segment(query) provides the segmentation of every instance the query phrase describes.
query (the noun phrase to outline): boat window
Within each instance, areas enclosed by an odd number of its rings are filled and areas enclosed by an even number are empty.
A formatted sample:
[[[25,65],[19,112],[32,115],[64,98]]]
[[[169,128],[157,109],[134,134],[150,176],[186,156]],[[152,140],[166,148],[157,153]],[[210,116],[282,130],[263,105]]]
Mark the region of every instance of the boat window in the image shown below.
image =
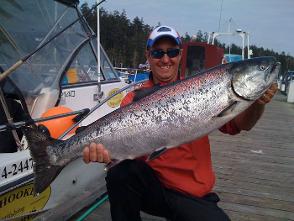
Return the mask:
[[[102,46],[100,46],[100,55],[101,69],[104,75],[105,79],[110,81],[115,80],[119,80],[119,77],[116,71],[112,65],[107,55]],[[96,50],[97,48],[97,43],[96,39],[92,41],[92,42],[94,46]]]
[[[104,73],[108,80],[113,80],[118,79],[118,77],[115,70],[114,69],[111,64],[107,57],[105,52],[103,51],[105,50],[101,50],[101,69],[103,70],[103,74]]]
[[[201,46],[189,46],[187,52],[187,61],[185,75],[186,77],[194,75],[204,69],[205,59],[205,48]]]
[[[11,80],[21,91],[27,105],[29,113],[34,117],[40,117],[39,114],[55,104],[59,98],[60,86],[60,82],[64,74],[64,68],[67,68],[69,60],[73,61],[68,69],[69,75],[75,76],[75,68],[79,67],[79,76],[78,80],[73,77],[72,81],[82,82],[86,81],[91,82],[97,81],[96,63],[91,62],[96,60],[95,47],[90,47],[89,38],[92,38],[81,23],[77,22],[65,30],[63,30],[79,17],[76,7],[70,7],[57,1],[45,1],[27,0],[25,1],[20,1],[16,4],[12,1],[1,1],[0,26],[0,66],[5,70],[13,65],[16,61],[32,52],[37,48],[45,43],[46,45],[31,56],[16,70],[10,76]],[[102,64],[101,71],[103,75],[102,80],[107,81],[119,80],[109,61],[106,55],[102,54],[101,57]],[[76,50],[80,50],[77,55],[73,60],[72,56],[76,54]]]
[[[66,73],[61,81],[62,85],[66,85],[79,83],[94,82],[98,82],[98,72],[96,58],[94,54],[90,44],[86,44],[79,52],[72,62]],[[101,48],[101,54],[100,58],[101,64],[100,71],[101,69],[100,76],[100,80],[103,81],[119,80],[117,75],[102,47]]]
[[[47,42],[46,46],[35,53],[22,65],[10,75],[13,82],[21,91],[26,102],[29,112],[33,115],[36,105],[44,101],[44,104],[40,105],[44,110],[55,104],[58,100],[59,84],[62,72],[64,67],[74,52],[90,36],[85,31],[81,23],[77,22],[64,31],[63,29],[73,22],[78,17],[77,10],[73,7],[69,7],[56,1],[42,1],[28,0],[26,1],[20,1],[16,4],[6,1],[1,2],[1,10],[8,13],[0,13],[0,33],[0,64],[4,70],[10,67],[17,61],[25,55],[32,52],[39,46]],[[53,38],[57,33],[61,33],[57,37]],[[45,95],[46,99],[42,99]]]
[[[91,48],[90,44],[86,44],[79,52],[76,57],[72,60],[71,64],[67,71],[62,80],[62,85],[73,84],[93,81],[97,82],[98,78],[97,64],[95,56],[92,49]],[[105,79],[102,73],[101,74],[101,81],[104,81]]]

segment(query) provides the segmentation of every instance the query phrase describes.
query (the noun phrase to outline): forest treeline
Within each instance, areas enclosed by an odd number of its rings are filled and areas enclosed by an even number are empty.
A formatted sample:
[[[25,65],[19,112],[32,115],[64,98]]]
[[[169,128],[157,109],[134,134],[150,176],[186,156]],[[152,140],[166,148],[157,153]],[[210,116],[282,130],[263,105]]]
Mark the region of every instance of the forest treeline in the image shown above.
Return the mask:
[[[138,65],[146,62],[145,55],[144,55],[147,37],[153,28],[149,25],[144,23],[143,18],[136,17],[132,20],[129,19],[125,11],[119,12],[120,11],[107,12],[104,8],[100,8],[100,40],[110,59],[114,66],[119,67],[123,66],[124,67],[137,68]],[[294,70],[294,57],[284,52],[280,53],[254,45],[250,45],[250,49],[252,49],[253,53],[252,57],[267,56],[275,56],[279,62],[280,61],[282,65],[282,69],[281,74],[288,70]],[[190,36],[187,32],[183,37],[182,35],[183,42],[194,41],[207,42],[208,34],[199,30],[195,36]],[[97,15],[95,10],[93,10],[86,19],[93,30],[96,32]],[[231,43],[230,48],[230,52],[233,54],[241,54],[241,47]],[[91,10],[86,2],[81,7],[83,14],[87,13]],[[217,41],[216,44],[220,47],[224,48],[226,54],[229,50],[229,46]]]

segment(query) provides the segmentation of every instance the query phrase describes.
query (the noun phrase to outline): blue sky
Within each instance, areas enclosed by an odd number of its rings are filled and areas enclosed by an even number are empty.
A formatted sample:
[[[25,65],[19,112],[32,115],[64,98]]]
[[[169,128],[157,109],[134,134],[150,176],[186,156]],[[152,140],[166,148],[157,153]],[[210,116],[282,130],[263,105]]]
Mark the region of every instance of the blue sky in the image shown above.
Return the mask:
[[[187,32],[191,35],[196,34],[198,30],[206,32],[218,31],[219,25],[220,11],[221,13],[220,31],[228,31],[228,19],[232,18],[231,28],[235,29],[239,28],[250,33],[250,43],[274,50],[278,52],[284,52],[294,56],[294,0],[181,0],[150,0],[146,1],[132,0],[108,0],[101,5],[109,11],[117,10],[121,12],[125,10],[127,14],[128,18],[132,19],[137,16],[143,19],[145,23],[155,27],[159,23],[175,27],[182,36]],[[220,40],[227,43],[233,40],[223,36]],[[234,42],[241,47],[241,39],[235,37]],[[90,6],[96,1],[92,0],[84,0],[83,2],[87,2]]]

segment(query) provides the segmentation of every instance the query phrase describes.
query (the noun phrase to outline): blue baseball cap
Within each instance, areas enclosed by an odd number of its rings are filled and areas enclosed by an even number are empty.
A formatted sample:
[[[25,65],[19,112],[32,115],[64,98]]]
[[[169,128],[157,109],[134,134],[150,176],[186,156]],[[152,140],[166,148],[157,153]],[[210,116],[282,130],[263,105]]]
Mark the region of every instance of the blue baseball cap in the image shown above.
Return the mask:
[[[156,28],[150,33],[150,34],[148,38],[146,48],[148,49],[152,47],[156,41],[164,37],[170,38],[175,41],[176,44],[180,46],[181,46],[181,38],[177,31],[174,29],[168,26],[160,26]]]

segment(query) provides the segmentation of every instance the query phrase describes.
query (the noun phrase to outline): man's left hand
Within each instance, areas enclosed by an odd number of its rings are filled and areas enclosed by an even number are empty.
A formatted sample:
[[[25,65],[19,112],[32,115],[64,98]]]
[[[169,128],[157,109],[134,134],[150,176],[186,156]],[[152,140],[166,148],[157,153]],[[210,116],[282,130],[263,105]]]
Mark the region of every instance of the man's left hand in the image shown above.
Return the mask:
[[[259,104],[264,105],[270,102],[274,96],[278,89],[278,87],[277,83],[273,83],[269,89],[256,101]]]

